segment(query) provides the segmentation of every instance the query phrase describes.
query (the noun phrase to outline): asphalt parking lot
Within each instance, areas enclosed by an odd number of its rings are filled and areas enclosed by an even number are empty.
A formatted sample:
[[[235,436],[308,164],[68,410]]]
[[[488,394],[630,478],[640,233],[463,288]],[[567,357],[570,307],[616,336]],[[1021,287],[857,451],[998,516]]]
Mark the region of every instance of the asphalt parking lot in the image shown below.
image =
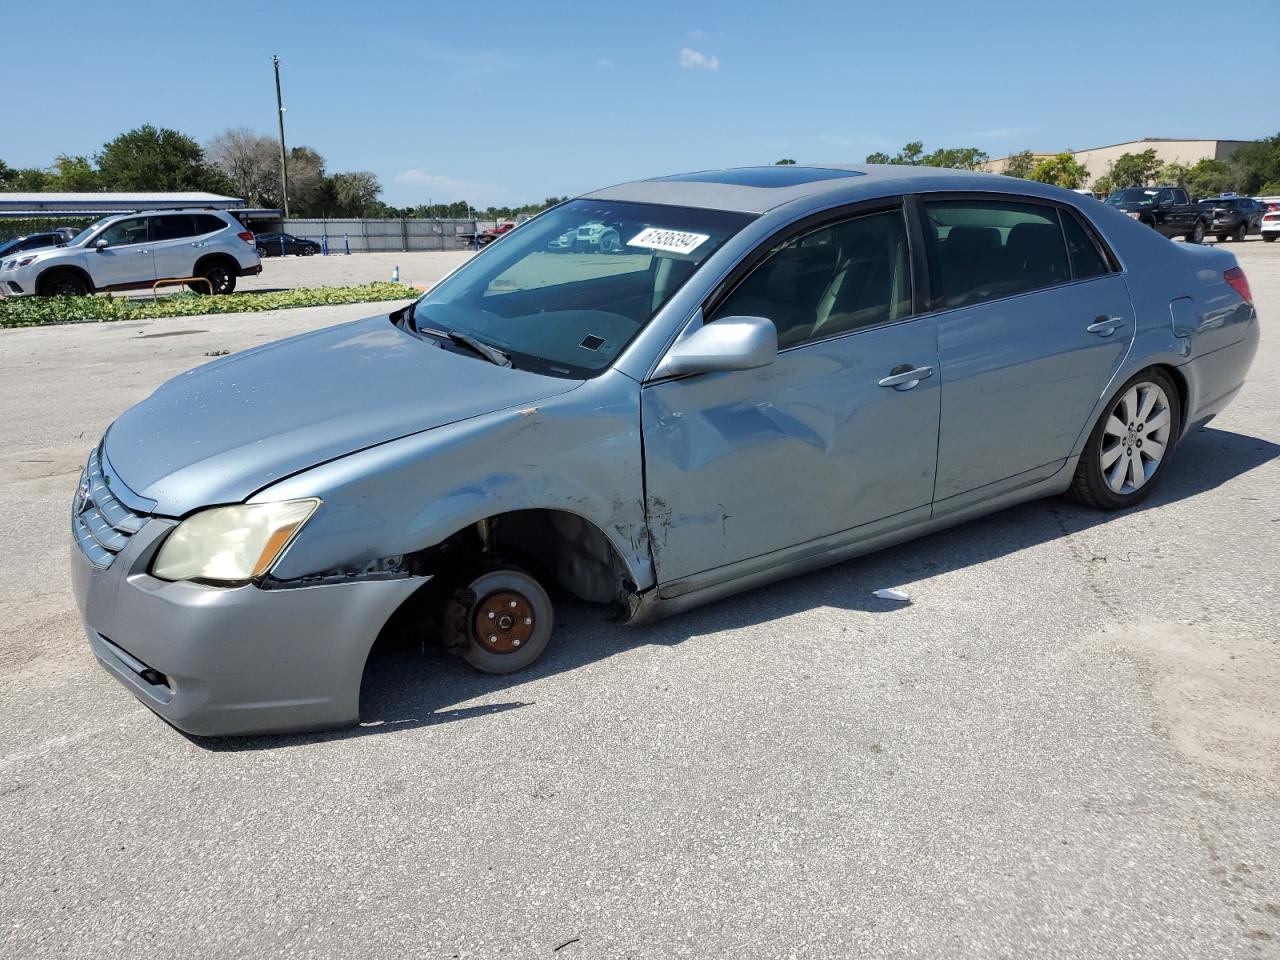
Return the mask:
[[[406,284],[427,286],[441,279],[473,254],[466,250],[354,254],[350,255],[266,257],[262,259],[263,272],[256,276],[239,278],[236,290],[248,292],[307,287],[359,285],[375,281],[389,281],[393,271],[398,265],[400,280]]]
[[[1184,441],[1161,489],[1137,512],[1112,516],[1046,500],[639,629],[614,626],[595,608],[568,606],[550,652],[525,674],[484,677],[432,650],[392,649],[369,665],[362,727],[320,735],[217,741],[190,740],[160,722],[93,662],[67,587],[67,513],[83,458],[113,417],[164,379],[218,352],[393,308],[385,304],[0,332],[0,530],[7,548],[0,563],[0,955],[16,957],[801,957],[1216,958],[1276,956],[1280,943],[1280,348],[1268,326],[1280,313],[1280,244],[1231,244],[1250,279],[1265,331],[1248,386],[1225,415]],[[332,269],[311,258],[268,262],[268,270]],[[906,606],[873,599],[880,586],[908,590]],[[352,256],[349,269],[383,269]]]

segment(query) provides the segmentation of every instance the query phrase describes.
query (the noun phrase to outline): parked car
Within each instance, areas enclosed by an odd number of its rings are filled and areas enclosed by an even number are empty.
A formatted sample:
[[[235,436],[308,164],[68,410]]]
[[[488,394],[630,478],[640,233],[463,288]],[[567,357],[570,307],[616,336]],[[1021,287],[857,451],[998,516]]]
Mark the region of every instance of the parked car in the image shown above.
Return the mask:
[[[61,233],[50,231],[30,234],[13,238],[6,241],[0,242],[0,260],[8,256],[25,251],[65,245],[67,241]]]
[[[1180,187],[1159,186],[1128,188],[1113,192],[1104,202],[1169,238],[1182,236],[1190,243],[1200,243],[1209,229],[1209,214],[1198,205],[1191,202],[1185,189]]]
[[[255,235],[254,241],[259,257],[281,256],[288,255],[310,256],[322,253],[322,245],[316,242],[284,233],[265,233]]]
[[[599,221],[594,221],[576,227],[562,234],[548,244],[548,249],[559,252],[619,253],[623,251],[623,244],[616,228]]]
[[[158,714],[186,732],[209,735],[314,728],[355,722],[365,661],[384,624],[435,639],[482,671],[503,674],[530,665],[552,641],[556,592],[611,606],[633,624],[928,533],[1019,502],[1066,492],[1088,506],[1113,511],[1142,503],[1172,467],[1180,438],[1217,415],[1239,392],[1258,346],[1258,323],[1246,278],[1228,249],[1171,244],[1117,210],[1057,187],[996,175],[917,168],[786,166],[700,172],[610,187],[557,206],[470,260],[409,307],[237,353],[176,377],[118,418],[90,454],[71,509],[73,587],[91,648],[106,669]],[[597,248],[570,258],[547,249],[558,236],[602,224],[623,238],[625,257]]]
[[[1220,242],[1228,240],[1244,241],[1249,234],[1260,233],[1262,217],[1265,211],[1264,205],[1252,198],[1232,195],[1200,200],[1200,205],[1210,217],[1209,232],[1214,233]]]
[[[1260,231],[1263,239],[1268,242],[1274,242],[1280,234],[1280,205],[1264,213],[1260,226]]]
[[[150,287],[159,279],[201,278],[189,286],[197,292],[230,293],[235,289],[237,277],[260,273],[261,267],[251,234],[229,213],[211,209],[177,210],[111,215],[82,230],[66,246],[29,251],[0,261],[0,296],[53,295],[79,296],[96,292]]]

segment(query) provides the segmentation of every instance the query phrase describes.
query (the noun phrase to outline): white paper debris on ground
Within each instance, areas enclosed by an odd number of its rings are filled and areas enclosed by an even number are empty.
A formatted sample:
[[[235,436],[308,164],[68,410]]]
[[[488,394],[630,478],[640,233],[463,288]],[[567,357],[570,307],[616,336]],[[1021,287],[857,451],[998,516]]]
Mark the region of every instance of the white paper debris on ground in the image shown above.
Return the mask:
[[[905,592],[897,589],[887,588],[874,590],[873,595],[880,599],[904,602],[909,602],[911,597]]]

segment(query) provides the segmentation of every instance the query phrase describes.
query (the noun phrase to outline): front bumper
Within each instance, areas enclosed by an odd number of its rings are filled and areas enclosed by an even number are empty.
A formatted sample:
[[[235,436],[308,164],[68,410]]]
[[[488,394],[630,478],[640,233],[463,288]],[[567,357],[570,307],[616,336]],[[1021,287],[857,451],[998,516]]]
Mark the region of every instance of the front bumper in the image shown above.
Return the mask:
[[[0,298],[26,296],[32,295],[35,291],[35,274],[29,266],[8,270],[0,270]]]
[[[73,540],[71,548],[72,587],[91,649],[101,664],[147,706],[180,730],[199,736],[286,732],[350,725],[359,719],[359,686],[368,652],[389,615],[425,581],[422,577],[267,590],[252,585],[226,588],[157,580],[145,571],[173,521],[151,518],[105,570],[94,566]]]

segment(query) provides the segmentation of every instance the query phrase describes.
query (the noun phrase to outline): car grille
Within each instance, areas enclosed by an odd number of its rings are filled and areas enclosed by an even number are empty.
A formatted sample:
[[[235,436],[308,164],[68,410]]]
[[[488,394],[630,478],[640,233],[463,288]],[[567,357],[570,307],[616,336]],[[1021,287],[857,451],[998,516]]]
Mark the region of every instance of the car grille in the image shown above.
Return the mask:
[[[99,451],[95,449],[91,454],[85,467],[73,502],[72,521],[73,534],[80,548],[94,566],[104,569],[110,566],[116,556],[127,544],[129,540],[149,519],[148,515],[131,511],[111,490],[107,478],[102,468]]]

